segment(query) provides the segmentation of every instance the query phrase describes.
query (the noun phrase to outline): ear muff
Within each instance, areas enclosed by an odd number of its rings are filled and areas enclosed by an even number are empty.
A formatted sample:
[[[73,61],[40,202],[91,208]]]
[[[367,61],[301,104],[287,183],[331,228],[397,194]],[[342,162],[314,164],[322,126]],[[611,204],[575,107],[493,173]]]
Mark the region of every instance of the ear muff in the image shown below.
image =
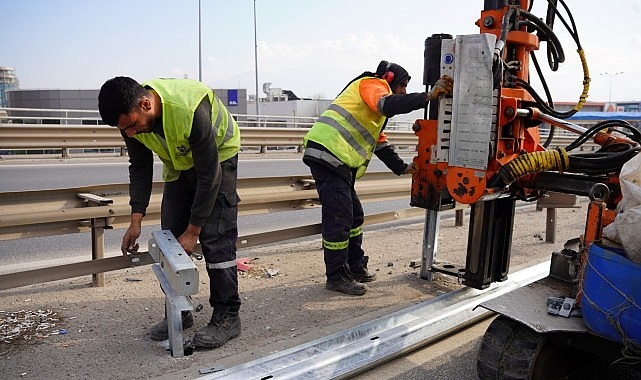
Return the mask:
[[[382,75],[382,79],[386,80],[390,85],[394,78],[394,73],[391,71],[387,71]]]
[[[376,76],[387,81],[389,83],[393,82],[394,76],[394,72],[390,70],[392,63],[384,60],[382,60],[379,64],[376,71]]]
[[[391,66],[391,62],[388,62],[381,76],[381,78],[387,81],[389,83],[388,84],[392,82],[394,78],[394,72],[390,71],[389,70]]]

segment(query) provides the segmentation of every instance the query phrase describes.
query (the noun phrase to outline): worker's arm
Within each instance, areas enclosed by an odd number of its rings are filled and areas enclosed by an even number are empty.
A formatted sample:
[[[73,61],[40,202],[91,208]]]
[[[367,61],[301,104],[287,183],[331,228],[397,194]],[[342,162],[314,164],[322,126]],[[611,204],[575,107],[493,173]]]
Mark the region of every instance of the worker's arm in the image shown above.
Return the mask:
[[[361,97],[370,108],[374,111],[389,118],[399,114],[405,114],[424,107],[428,101],[436,100],[442,95],[447,95],[452,94],[453,88],[453,81],[451,77],[444,75],[437,81],[429,92],[414,93],[406,94],[391,94],[389,88],[384,82],[377,78],[365,79],[359,84],[359,89]]]
[[[211,105],[206,96],[198,106],[195,112],[189,141],[197,179],[194,200],[191,207],[191,217],[186,231],[178,239],[187,253],[193,252],[197,242],[201,227],[212,212],[219,191],[222,173],[219,161],[217,146],[212,126]]]
[[[417,109],[423,108],[427,100],[427,93],[395,94],[391,94],[389,87],[381,80],[377,78],[365,79],[360,82],[359,89],[360,95],[363,100],[371,110],[389,118],[395,115],[408,113]]]
[[[153,152],[136,139],[128,137],[125,133],[121,131],[124,140],[126,145],[129,157],[129,186],[131,213],[130,225],[123,237],[121,244],[121,252],[125,255],[128,253],[137,253],[139,246],[136,242],[140,235],[142,221],[147,209],[152,190],[153,172]]]
[[[124,140],[126,145],[129,158],[129,182],[130,204],[132,213],[140,213],[145,215],[149,202],[152,190],[153,172],[153,165],[154,163],[153,152],[142,143],[134,138],[128,137],[125,133],[121,131]]]
[[[385,116],[390,117],[394,114],[407,113],[422,107],[425,102],[427,94],[425,93],[397,95],[390,94],[390,89],[382,80],[372,78],[361,81],[359,88],[361,97],[370,109]],[[385,134],[381,132],[375,148],[374,153],[391,171],[398,175],[405,174],[409,172],[413,166],[405,163],[398,155],[389,143]]]
[[[410,170],[412,170],[413,166],[412,164],[406,164],[398,155],[395,151],[393,146],[387,141],[387,138],[384,132],[381,132],[374,153],[391,171],[398,175],[410,173]]]

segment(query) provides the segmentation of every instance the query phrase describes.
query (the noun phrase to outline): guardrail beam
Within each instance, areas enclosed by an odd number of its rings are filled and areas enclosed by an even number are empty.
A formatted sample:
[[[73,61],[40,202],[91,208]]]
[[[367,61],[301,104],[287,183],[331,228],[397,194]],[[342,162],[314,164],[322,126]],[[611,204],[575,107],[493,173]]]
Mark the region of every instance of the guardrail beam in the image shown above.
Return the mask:
[[[198,270],[189,255],[185,252],[180,244],[171,232],[167,230],[152,231],[152,238],[149,242],[149,252],[156,262],[152,267],[165,294],[165,302],[170,348],[171,353],[174,358],[184,357],[185,352],[183,340],[182,312],[193,310],[190,295],[196,294],[199,289],[199,281]]]

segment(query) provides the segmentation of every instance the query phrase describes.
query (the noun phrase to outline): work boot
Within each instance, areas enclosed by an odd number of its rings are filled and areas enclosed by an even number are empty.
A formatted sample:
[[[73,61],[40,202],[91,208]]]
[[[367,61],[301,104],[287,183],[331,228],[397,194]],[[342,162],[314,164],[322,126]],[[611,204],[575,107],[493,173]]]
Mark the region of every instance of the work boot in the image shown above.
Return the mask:
[[[366,285],[358,282],[354,280],[350,274],[346,274],[342,273],[337,279],[333,280],[328,279],[326,283],[326,289],[340,292],[351,295],[361,295],[365,294],[368,289]]]
[[[352,276],[354,280],[360,283],[370,282],[375,280],[376,278],[376,274],[368,272],[367,266],[368,260],[368,256],[364,256],[363,259],[363,265],[360,269],[355,271],[351,271]]]
[[[159,322],[152,326],[149,330],[150,337],[152,340],[159,341],[167,340],[169,338],[168,329],[168,324],[166,316],[165,319]],[[182,324],[183,330],[189,328],[193,326],[193,314],[189,311],[182,311],[181,314]]]
[[[221,318],[217,316],[215,311],[208,325],[197,331],[193,339],[193,342],[196,347],[211,348],[220,347],[229,340],[240,335],[241,323],[238,312],[228,312]]]

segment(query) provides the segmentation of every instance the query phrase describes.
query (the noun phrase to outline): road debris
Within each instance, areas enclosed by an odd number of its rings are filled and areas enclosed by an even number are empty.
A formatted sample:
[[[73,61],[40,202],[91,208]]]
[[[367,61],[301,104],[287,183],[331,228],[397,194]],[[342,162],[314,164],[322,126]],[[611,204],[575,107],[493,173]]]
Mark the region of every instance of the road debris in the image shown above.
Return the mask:
[[[266,269],[264,274],[263,277],[268,278],[270,278],[276,276],[279,272],[279,270],[278,269],[274,269],[270,268],[271,269]]]
[[[34,311],[28,310],[23,310],[12,312],[4,311],[0,311],[0,343],[9,344],[16,342],[37,342],[52,335],[59,334],[63,335],[67,333],[67,330],[57,328],[57,325],[61,322],[61,318],[56,311],[50,310],[39,310]]]

